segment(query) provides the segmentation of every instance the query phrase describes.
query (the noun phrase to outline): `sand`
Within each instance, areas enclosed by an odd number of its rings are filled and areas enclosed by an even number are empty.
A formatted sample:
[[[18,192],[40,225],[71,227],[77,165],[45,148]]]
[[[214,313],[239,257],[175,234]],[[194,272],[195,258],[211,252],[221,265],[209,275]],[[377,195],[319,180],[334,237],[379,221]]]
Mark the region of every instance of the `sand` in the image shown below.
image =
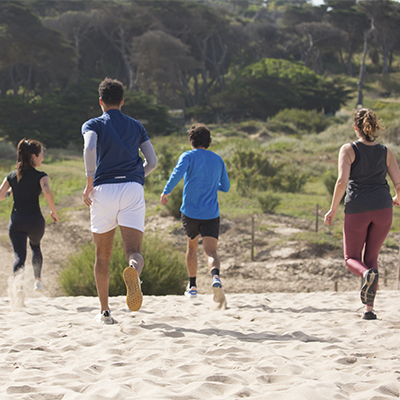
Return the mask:
[[[309,224],[284,216],[257,216],[254,260],[250,259],[250,221],[223,219],[219,247],[222,277],[228,303],[226,310],[214,310],[210,285],[211,280],[199,245],[198,299],[189,299],[183,296],[145,296],[140,312],[132,312],[126,307],[124,296],[111,298],[112,315],[119,323],[110,326],[98,324],[94,319],[99,310],[98,298],[93,297],[64,297],[58,277],[68,255],[78,250],[80,244],[91,239],[87,208],[69,210],[61,223],[48,225],[42,244],[44,258],[43,281],[47,290],[42,294],[33,291],[33,272],[28,258],[24,278],[24,298],[13,289],[12,268],[13,256],[6,225],[2,226],[0,276],[0,361],[0,400],[68,400],[75,399],[106,400],[154,399],[193,400],[199,399],[320,400],[345,399],[376,400],[400,398],[400,309],[400,291],[395,290],[398,264],[398,249],[383,248],[380,257],[382,275],[375,306],[378,317],[376,321],[362,321],[362,307],[357,290],[360,285],[360,278],[350,273],[344,263],[341,249],[333,249],[328,246],[313,246],[293,238],[294,234],[313,230]],[[146,219],[146,232],[161,230],[184,253],[186,243],[179,222],[168,217],[153,216]],[[400,239],[391,233],[393,241]]]
[[[383,290],[378,293],[376,304],[377,321],[361,320],[362,311],[358,292],[269,293],[227,294],[228,306],[225,310],[212,311],[212,295],[200,293],[197,299],[189,299],[183,296],[145,296],[140,312],[129,311],[123,296],[111,298],[112,315],[119,322],[114,325],[101,325],[93,320],[98,311],[98,299],[93,297],[48,297],[35,293],[25,299],[23,308],[12,311],[9,297],[0,298],[1,321],[0,350],[0,399],[60,400],[81,399],[101,400],[106,399],[247,399],[296,400],[348,399],[377,400],[398,398],[400,393],[400,355],[399,336],[400,324],[400,291]]]

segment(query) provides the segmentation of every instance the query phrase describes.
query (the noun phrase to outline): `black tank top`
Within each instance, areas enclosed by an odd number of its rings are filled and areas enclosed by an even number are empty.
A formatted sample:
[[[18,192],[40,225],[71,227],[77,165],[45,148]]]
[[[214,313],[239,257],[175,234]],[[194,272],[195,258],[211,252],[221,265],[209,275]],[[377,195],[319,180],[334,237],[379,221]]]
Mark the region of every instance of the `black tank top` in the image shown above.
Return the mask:
[[[39,196],[41,192],[40,180],[48,174],[38,171],[33,168],[29,168],[25,170],[21,179],[17,182],[17,172],[14,171],[7,175],[7,179],[12,189],[14,201],[12,213],[20,213],[41,214],[39,203]]]
[[[358,142],[351,143],[355,153],[355,159],[351,166],[350,176],[346,191],[346,195],[344,203],[344,213],[351,214],[377,210],[394,207],[389,186],[386,179],[387,169],[387,148],[380,144],[371,146]]]

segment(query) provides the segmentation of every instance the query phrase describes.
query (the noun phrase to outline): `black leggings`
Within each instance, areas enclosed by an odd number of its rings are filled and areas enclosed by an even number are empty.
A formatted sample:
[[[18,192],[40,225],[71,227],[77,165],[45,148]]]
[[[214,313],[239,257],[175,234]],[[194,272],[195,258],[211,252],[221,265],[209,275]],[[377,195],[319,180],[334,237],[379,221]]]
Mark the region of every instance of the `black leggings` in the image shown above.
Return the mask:
[[[13,213],[11,216],[9,226],[9,236],[11,240],[14,251],[15,258],[13,266],[13,272],[14,274],[20,269],[24,267],[27,254],[27,238],[29,238],[29,242],[32,252],[32,264],[35,278],[41,278],[41,272],[43,259],[40,247],[40,243],[45,231],[45,220],[41,214],[23,214]]]

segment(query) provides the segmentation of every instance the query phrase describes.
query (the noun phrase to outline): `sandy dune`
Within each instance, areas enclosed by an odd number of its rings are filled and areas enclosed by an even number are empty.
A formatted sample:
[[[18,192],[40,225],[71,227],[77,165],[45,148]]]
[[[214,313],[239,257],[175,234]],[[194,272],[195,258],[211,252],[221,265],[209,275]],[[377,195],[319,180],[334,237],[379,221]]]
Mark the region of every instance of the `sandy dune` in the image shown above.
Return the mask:
[[[1,320],[0,350],[2,354],[0,366],[0,399],[38,400],[104,399],[240,399],[303,400],[342,399],[378,400],[398,398],[400,391],[400,350],[399,345],[400,313],[399,309],[400,291],[380,291],[377,300],[378,321],[363,321],[357,292],[340,292],[242,294],[227,295],[228,307],[225,311],[211,311],[211,295],[201,295],[196,299],[188,299],[183,296],[145,297],[142,309],[135,313],[128,311],[123,296],[110,299],[113,315],[119,324],[107,326],[96,323],[93,318],[98,311],[97,298],[75,297],[62,297],[52,298],[37,296],[25,299],[25,307],[19,311],[11,311],[9,298],[0,298]]]

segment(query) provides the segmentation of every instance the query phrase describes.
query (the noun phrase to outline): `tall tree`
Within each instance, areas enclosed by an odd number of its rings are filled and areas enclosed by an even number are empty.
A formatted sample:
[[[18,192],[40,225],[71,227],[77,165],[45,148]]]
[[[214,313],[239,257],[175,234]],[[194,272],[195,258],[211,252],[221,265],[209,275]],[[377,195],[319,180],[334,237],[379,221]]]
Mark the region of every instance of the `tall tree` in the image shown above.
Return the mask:
[[[28,96],[31,91],[37,89],[40,85],[42,89],[59,84],[70,68],[74,52],[60,33],[43,26],[38,16],[34,15],[29,7],[24,3],[16,1],[0,2],[0,46],[2,55],[0,64],[2,97],[11,88],[15,95],[19,93],[20,87],[24,88],[23,95]]]
[[[69,41],[69,42],[74,48],[76,55],[69,79],[69,83],[74,83],[78,82],[80,72],[79,72],[82,55],[82,43],[87,37],[88,32],[93,29],[93,19],[95,15],[94,11],[89,12],[83,11],[68,11],[53,17],[48,17],[43,19],[43,24],[47,27],[62,32]]]
[[[345,40],[341,41],[336,44],[340,59],[341,60],[344,72],[350,76],[354,76],[353,63],[353,59],[354,55],[357,51],[361,50],[364,42],[364,38],[362,32],[369,27],[368,17],[357,9],[357,0],[325,0],[328,12],[328,21],[334,26],[341,30],[345,33]]]

